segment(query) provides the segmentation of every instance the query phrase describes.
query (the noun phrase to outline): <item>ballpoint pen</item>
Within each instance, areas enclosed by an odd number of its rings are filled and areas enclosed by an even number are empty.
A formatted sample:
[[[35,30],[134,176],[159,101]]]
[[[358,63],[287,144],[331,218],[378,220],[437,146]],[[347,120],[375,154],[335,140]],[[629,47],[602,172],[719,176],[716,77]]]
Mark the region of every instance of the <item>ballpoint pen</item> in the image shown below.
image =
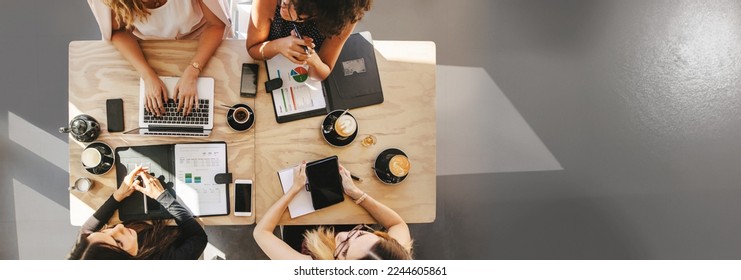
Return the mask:
[[[358,177],[352,174],[351,173],[351,178],[354,180],[361,182],[363,182],[361,181],[363,180]]]
[[[142,195],[143,199],[144,213],[145,215],[148,214],[147,197],[143,192]],[[143,166],[143,162],[142,164],[141,162],[139,166]],[[140,175],[139,177],[141,178]],[[143,178],[142,179],[143,181]]]
[[[293,29],[296,35],[299,39],[303,39],[299,32],[297,27],[295,23],[293,23]],[[310,53],[308,47],[304,45],[302,45],[302,47],[307,55],[311,54]]]

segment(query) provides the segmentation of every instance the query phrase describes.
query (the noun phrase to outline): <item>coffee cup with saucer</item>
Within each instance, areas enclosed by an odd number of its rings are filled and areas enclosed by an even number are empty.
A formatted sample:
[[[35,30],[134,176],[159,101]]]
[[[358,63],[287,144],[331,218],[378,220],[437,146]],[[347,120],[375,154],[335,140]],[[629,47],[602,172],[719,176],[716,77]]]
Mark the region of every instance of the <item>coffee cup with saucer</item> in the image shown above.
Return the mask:
[[[325,141],[332,146],[341,147],[351,144],[357,136],[358,132],[358,125],[357,121],[353,115],[345,110],[334,110],[327,115],[323,120],[320,130]]]
[[[378,179],[385,184],[393,185],[401,183],[404,179],[408,177],[411,167],[411,163],[407,155],[399,149],[395,148],[390,148],[381,152],[376,159],[373,168]]]
[[[226,114],[229,127],[236,131],[245,131],[251,128],[255,124],[255,119],[254,112],[251,107],[245,104],[236,104],[231,106]]]
[[[114,153],[110,146],[101,142],[94,142],[84,148],[81,154],[81,162],[86,171],[95,175],[102,175],[110,171],[114,164]]]

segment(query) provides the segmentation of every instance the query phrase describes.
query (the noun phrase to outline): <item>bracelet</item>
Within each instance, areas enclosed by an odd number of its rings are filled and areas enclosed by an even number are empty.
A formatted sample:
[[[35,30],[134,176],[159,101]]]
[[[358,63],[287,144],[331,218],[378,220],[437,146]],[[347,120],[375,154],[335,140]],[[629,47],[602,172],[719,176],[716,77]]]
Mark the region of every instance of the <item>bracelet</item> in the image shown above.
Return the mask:
[[[266,59],[264,55],[264,49],[266,46],[268,42],[266,42],[262,44],[261,45],[259,48],[259,52],[261,56],[263,61],[267,60]]]
[[[358,205],[364,201],[368,196],[367,193],[363,193],[363,195],[359,198],[356,200],[355,199],[355,204]]]
[[[191,62],[190,66],[191,66],[197,70],[198,70],[199,74],[202,71],[201,66],[199,63],[194,61],[195,62]]]

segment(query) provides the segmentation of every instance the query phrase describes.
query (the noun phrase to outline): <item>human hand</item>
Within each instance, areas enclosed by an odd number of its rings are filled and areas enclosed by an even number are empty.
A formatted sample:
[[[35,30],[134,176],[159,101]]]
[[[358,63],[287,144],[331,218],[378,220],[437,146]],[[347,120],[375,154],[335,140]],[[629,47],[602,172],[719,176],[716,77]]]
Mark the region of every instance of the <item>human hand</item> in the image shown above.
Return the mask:
[[[137,165],[134,169],[125,176],[119,188],[114,191],[113,196],[116,201],[120,202],[124,199],[132,194],[135,190],[135,186],[141,186],[141,182],[135,179],[141,171],[145,169],[141,166]]]
[[[198,103],[197,92],[197,88],[198,70],[192,67],[188,67],[181,78],[177,83],[174,90],[174,98],[178,101],[177,111],[182,111],[184,116],[188,116],[193,108],[197,107]]]
[[[158,76],[155,75],[150,77],[143,77],[144,82],[145,86],[145,109],[149,112],[156,116],[160,117],[165,113],[164,104],[167,102],[168,96],[167,90],[162,80],[160,80]]]
[[[303,161],[302,164],[294,168],[294,180],[293,185],[290,191],[295,192],[297,192],[304,188],[305,188],[307,180],[306,171],[306,161]]]
[[[313,38],[309,37],[304,37],[309,54],[307,59],[305,60],[305,64],[311,67],[316,67],[316,65],[323,64],[322,60],[316,52],[315,48],[315,44],[313,42]]]
[[[293,63],[302,65],[306,64],[307,59],[311,58],[311,51],[314,48],[313,39],[309,38],[299,39],[292,30],[292,36],[289,36],[275,40],[276,44],[277,51],[282,55],[287,58]],[[309,50],[309,54],[307,54],[303,47],[306,46]]]
[[[340,163],[339,167],[339,171],[342,181],[343,189],[344,193],[351,197],[354,200],[356,200],[362,196],[364,192],[355,185],[350,172],[346,169]]]
[[[144,187],[138,186],[140,185],[135,185],[134,188],[149,197],[155,199],[161,195],[164,191],[164,187],[163,187],[158,179],[147,172],[140,172],[139,174],[142,179]]]

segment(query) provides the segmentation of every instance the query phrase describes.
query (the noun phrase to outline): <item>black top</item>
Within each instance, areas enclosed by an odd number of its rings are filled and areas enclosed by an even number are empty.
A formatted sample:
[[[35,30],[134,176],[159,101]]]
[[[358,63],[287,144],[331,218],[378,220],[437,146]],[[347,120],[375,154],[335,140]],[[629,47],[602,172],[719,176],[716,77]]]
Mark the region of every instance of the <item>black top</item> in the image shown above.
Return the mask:
[[[156,199],[174,218],[178,227],[179,233],[177,240],[171,246],[167,248],[161,253],[156,255],[154,259],[188,259],[193,260],[198,259],[204,250],[207,244],[207,235],[202,227],[188,210],[180,204],[170,192],[165,191]],[[111,196],[85,223],[82,227],[81,233],[92,233],[101,229],[111,217],[121,204]],[[143,234],[138,234],[139,238],[142,238]],[[139,244],[142,244],[142,240],[139,240]]]
[[[274,40],[290,36],[293,29],[293,24],[295,24],[299,32],[302,37],[311,37],[315,45],[315,51],[319,50],[325,38],[318,30],[314,22],[310,20],[302,22],[293,22],[283,19],[280,14],[281,2],[279,0],[276,9],[267,40]]]

